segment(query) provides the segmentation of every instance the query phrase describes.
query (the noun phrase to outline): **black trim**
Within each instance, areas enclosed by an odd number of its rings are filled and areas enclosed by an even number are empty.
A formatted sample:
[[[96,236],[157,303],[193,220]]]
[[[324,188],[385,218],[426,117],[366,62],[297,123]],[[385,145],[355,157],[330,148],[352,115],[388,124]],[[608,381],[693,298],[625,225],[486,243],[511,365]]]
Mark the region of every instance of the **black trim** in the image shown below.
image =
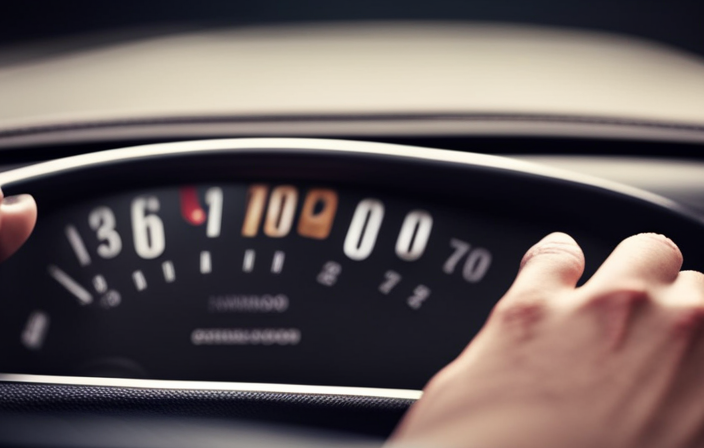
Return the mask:
[[[121,415],[132,417],[186,417],[232,419],[301,425],[318,428],[341,430],[377,436],[387,437],[414,400],[357,396],[204,390],[183,390],[139,389],[116,387],[81,386],[11,383],[0,383],[0,417],[5,413],[20,413],[26,415],[51,415],[58,417],[74,412],[89,412],[92,417]]]

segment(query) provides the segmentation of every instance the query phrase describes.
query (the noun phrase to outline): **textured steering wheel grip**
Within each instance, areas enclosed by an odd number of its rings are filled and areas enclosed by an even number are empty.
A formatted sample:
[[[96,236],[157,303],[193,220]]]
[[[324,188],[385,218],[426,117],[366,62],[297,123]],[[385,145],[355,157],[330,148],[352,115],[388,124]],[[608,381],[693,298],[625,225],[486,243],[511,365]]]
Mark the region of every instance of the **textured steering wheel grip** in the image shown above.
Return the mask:
[[[347,431],[359,435],[377,438],[387,437],[414,400],[408,399],[341,395],[239,391],[162,389],[14,383],[0,383],[0,445],[15,444],[23,428],[36,428],[26,434],[28,442],[39,443],[34,433],[42,419],[53,421],[75,415],[88,415],[88,419],[117,418],[139,421],[146,419],[160,419],[160,423],[196,420],[201,422],[228,421],[243,425],[276,423],[320,430]],[[20,417],[32,424],[26,426],[7,423]]]

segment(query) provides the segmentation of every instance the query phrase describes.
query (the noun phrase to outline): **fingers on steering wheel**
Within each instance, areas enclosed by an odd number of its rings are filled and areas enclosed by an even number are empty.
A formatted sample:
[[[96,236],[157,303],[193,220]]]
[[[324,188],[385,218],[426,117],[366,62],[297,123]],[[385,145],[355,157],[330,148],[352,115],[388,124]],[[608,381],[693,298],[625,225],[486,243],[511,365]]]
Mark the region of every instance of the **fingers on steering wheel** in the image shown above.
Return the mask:
[[[689,435],[688,438],[700,442],[695,446],[702,446],[704,417],[704,384],[701,380],[704,374],[704,274],[694,271],[681,271],[672,287],[668,289],[664,302],[669,306],[675,333],[687,346],[686,357],[677,363],[678,373],[674,380],[672,389],[666,402],[662,405],[663,427],[681,434]]]
[[[527,251],[521,263],[519,272],[512,286],[495,307],[492,313],[492,320],[499,322],[502,329],[511,328],[514,332],[503,332],[514,334],[521,339],[527,339],[537,324],[542,321],[547,302],[564,292],[574,289],[584,270],[584,254],[574,239],[563,233],[552,233],[541,240]]]
[[[577,309],[596,311],[600,328],[600,334],[605,336],[614,350],[633,340],[637,346],[657,334],[662,336],[672,320],[667,314],[672,314],[662,306],[662,302],[677,279],[683,260],[680,250],[672,241],[662,235],[648,233],[632,236],[622,241],[613,251],[593,276],[577,291],[575,302],[582,305]],[[642,348],[646,353],[642,356],[649,356],[650,347],[645,344]],[[648,321],[648,325],[635,325],[635,322],[644,319]]]
[[[519,272],[514,282],[503,301],[523,300],[518,297],[530,297],[534,295],[544,296],[567,289],[574,289],[583,273],[585,264],[583,252],[574,239],[568,235],[556,232],[548,235],[530,248],[522,259]]]
[[[702,354],[704,354],[704,274],[694,271],[681,271],[678,275],[676,280],[668,290],[663,300],[671,312],[674,317],[675,331],[690,337],[694,340],[698,340],[697,344],[702,346]],[[704,358],[698,358],[703,361],[698,363],[704,368]]]
[[[518,309],[525,309],[526,313],[537,311],[535,307],[540,307],[545,300],[566,289],[574,289],[584,270],[584,255],[578,244],[568,235],[556,232],[546,236],[527,251],[521,262],[519,272],[510,289],[499,302],[496,307],[499,311],[508,308],[510,313]]]
[[[4,260],[14,253],[27,239],[31,233],[35,225],[37,216],[37,210],[35,200],[29,195],[19,195],[4,198],[0,206],[0,261]],[[0,191],[0,199],[3,197]]]
[[[631,291],[637,294],[644,294],[659,287],[671,284],[677,279],[683,260],[680,250],[671,240],[662,235],[650,233],[644,233],[627,238],[620,243],[592,277],[581,289],[587,296],[598,297],[612,293],[627,292]]]
[[[704,307],[704,275],[700,272],[688,270],[679,272],[676,279],[667,295],[667,303],[675,307]]]

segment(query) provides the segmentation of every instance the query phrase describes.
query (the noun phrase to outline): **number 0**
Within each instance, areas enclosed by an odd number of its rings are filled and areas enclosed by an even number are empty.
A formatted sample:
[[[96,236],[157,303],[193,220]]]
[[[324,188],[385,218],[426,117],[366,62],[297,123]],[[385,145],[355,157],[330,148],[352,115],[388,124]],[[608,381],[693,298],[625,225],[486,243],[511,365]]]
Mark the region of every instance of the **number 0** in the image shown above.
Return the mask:
[[[350,258],[354,260],[364,260],[370,255],[374,247],[384,214],[384,207],[381,201],[374,199],[364,199],[358,204],[349,227],[344,243],[344,253]]]
[[[426,247],[431,232],[433,221],[432,217],[428,212],[420,210],[415,210],[408,213],[404,221],[400,231],[396,246],[396,253],[402,260],[413,261],[421,257]]]

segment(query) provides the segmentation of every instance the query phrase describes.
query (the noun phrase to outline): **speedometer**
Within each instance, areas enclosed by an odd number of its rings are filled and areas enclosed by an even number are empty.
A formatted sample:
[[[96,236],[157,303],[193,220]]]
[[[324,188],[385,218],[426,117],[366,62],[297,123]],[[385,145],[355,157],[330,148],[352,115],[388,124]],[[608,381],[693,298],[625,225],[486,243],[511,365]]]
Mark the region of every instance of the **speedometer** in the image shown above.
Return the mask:
[[[242,140],[164,145],[75,158],[4,175],[5,189],[34,193],[42,213],[32,241],[1,268],[0,373],[307,384],[419,389],[440,368],[453,359],[480,328],[492,307],[509,286],[524,251],[545,234],[557,230],[572,233],[585,248],[589,274],[623,236],[642,231],[661,231],[680,239],[692,239],[702,225],[653,196],[563,176],[496,158],[428,150],[398,151],[398,147],[348,142],[272,140]]]

